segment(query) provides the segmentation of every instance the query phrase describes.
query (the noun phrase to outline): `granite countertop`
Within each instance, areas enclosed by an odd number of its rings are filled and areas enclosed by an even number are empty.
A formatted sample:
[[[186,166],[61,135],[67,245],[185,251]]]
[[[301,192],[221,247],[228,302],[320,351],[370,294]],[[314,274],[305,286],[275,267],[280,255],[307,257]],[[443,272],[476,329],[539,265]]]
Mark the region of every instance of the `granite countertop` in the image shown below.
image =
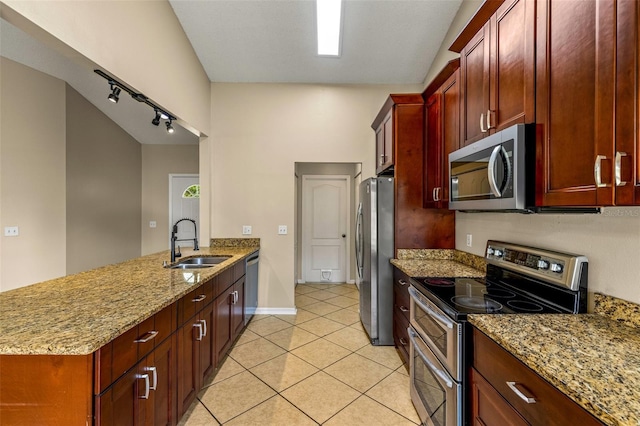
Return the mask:
[[[391,263],[410,277],[484,277],[486,274],[486,265],[484,258],[460,251],[449,249],[399,249],[397,254],[398,258],[391,260]]]
[[[259,240],[251,240],[251,244],[235,244],[231,242],[224,246],[225,240],[196,252],[187,248],[182,249],[183,256],[178,261],[191,256],[214,255],[232,255],[229,259],[211,268],[186,270],[163,268],[163,260],[170,260],[169,251],[152,254],[121,263],[110,265],[9,291],[0,293],[0,354],[89,355],[124,332],[182,297],[208,280],[259,249]]]
[[[484,315],[476,314],[467,316],[471,323],[574,401],[607,425],[640,425],[640,329],[606,315],[594,313],[575,315],[531,315]]]

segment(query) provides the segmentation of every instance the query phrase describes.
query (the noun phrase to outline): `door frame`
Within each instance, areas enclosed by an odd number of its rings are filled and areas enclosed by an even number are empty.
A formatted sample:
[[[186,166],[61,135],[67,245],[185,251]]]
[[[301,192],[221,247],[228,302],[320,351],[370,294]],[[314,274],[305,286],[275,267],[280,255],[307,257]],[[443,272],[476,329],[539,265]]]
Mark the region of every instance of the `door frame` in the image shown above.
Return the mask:
[[[172,206],[173,182],[173,177],[190,177],[198,179],[198,184],[200,184],[200,177],[199,173],[187,173],[183,174],[175,173],[170,173],[169,176],[168,207],[169,210],[168,215],[168,230],[167,230],[169,238],[168,239],[169,249],[171,244],[170,239],[173,223],[175,223],[173,216]],[[201,235],[197,235],[198,241],[201,241],[200,236]],[[198,226],[198,231],[200,231],[201,226]]]
[[[350,258],[349,241],[351,241],[351,224],[350,220],[351,204],[351,182],[352,176],[343,174],[329,174],[325,175],[309,174],[302,174],[301,209],[302,210],[301,217],[301,249],[300,253],[302,258],[301,263],[300,279],[298,281],[299,285],[306,283],[306,269],[305,269],[308,251],[305,244],[305,237],[308,231],[304,228],[305,218],[308,213],[305,207],[305,182],[310,179],[317,180],[344,180],[346,184],[345,222],[346,226],[345,249],[344,253],[345,259],[345,265],[344,282],[348,283],[352,281],[350,275],[351,271]]]

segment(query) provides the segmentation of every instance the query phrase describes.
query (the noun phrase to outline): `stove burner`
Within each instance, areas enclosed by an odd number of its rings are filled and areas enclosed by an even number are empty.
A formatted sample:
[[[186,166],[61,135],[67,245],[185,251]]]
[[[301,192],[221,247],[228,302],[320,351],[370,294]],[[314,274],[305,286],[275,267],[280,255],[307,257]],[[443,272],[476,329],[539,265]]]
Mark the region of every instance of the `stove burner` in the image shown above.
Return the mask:
[[[507,298],[512,298],[516,296],[516,294],[510,291],[503,289],[497,288],[493,288],[489,293],[490,297]]]
[[[425,278],[424,281],[425,284],[435,286],[443,287],[447,287],[454,286],[455,284],[453,280],[440,278]]]
[[[514,300],[509,302],[508,300],[507,305],[514,309],[518,311],[525,312],[538,312],[543,311],[543,307],[536,303],[520,300]]]
[[[482,297],[476,296],[455,296],[450,300],[457,305],[466,308],[475,310],[481,312],[486,312],[491,313],[500,311],[504,307],[500,303],[490,299]]]

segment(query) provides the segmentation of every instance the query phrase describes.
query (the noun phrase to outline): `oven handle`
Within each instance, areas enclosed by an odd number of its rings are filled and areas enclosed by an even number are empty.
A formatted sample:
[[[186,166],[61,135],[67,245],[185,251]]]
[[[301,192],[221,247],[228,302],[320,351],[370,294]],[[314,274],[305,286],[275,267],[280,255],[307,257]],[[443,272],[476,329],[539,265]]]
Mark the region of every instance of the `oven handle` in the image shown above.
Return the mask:
[[[448,378],[446,373],[436,367],[426,356],[421,350],[416,340],[417,335],[410,327],[407,329],[411,343],[418,354],[425,364],[439,377],[444,381],[445,385],[449,388],[453,388],[453,382]]]
[[[412,286],[408,290],[412,298],[421,308],[427,312],[432,316],[437,319],[449,329],[453,329],[453,321],[440,314],[429,307],[420,300],[416,290]]]

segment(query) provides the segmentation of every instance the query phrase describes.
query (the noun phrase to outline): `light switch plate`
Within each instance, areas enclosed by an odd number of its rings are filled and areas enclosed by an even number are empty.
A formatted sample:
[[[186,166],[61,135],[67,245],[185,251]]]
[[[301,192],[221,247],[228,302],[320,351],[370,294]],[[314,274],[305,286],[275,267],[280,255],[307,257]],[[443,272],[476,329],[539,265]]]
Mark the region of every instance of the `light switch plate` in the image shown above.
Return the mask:
[[[149,227],[152,228],[156,228],[157,226],[157,222],[155,221],[150,221],[149,223]]]
[[[467,234],[466,237],[466,243],[467,247],[472,247],[472,234]]]
[[[19,234],[19,230],[18,226],[13,226],[9,227],[5,227],[4,230],[4,236],[18,236]]]
[[[251,235],[252,233],[252,226],[248,225],[243,225],[242,228],[242,234],[245,235]]]
[[[286,235],[288,231],[287,230],[287,226],[285,225],[279,225],[278,230],[278,234],[281,235]]]

